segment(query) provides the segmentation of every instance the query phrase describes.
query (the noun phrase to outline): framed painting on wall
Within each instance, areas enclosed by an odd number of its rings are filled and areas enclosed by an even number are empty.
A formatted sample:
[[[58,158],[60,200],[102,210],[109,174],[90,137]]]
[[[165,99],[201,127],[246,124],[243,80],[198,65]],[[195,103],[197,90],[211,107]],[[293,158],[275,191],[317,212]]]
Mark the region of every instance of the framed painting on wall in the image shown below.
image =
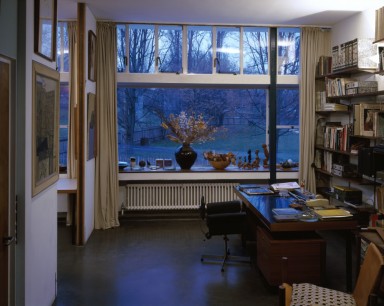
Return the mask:
[[[96,81],[96,36],[94,32],[90,30],[88,32],[88,79],[91,81]]]
[[[32,83],[32,196],[34,196],[57,181],[59,177],[59,164],[58,160],[59,152],[59,101],[60,97],[59,92],[60,88],[59,77],[59,73],[55,70],[47,67],[37,62],[33,61],[32,72],[33,70]]]
[[[95,157],[96,155],[96,138],[97,134],[96,117],[96,106],[95,108],[96,95],[92,93],[88,93],[87,100],[87,139],[88,149],[87,160],[89,160]]]
[[[57,6],[57,0],[35,0],[34,5],[34,49],[35,53],[50,61],[55,61],[56,55],[56,48]]]
[[[383,110],[383,105],[375,103],[361,103],[360,106],[359,110],[360,114],[359,113],[360,119],[359,117],[360,123],[360,135],[363,136],[367,136],[371,137],[375,136],[374,125],[374,123],[375,113],[379,111]]]

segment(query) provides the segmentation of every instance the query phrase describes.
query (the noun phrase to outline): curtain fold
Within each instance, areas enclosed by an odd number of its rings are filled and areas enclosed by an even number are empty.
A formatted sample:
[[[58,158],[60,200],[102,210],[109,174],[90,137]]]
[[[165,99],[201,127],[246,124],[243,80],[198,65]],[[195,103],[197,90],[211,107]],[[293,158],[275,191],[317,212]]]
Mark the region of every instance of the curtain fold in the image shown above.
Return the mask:
[[[312,166],[314,161],[315,149],[316,122],[315,105],[315,79],[316,65],[321,55],[329,56],[331,53],[331,47],[330,34],[329,30],[318,28],[303,28],[301,34],[301,48],[300,52],[301,56],[300,104],[300,150],[299,173],[299,180],[305,182],[305,188],[311,192],[316,194],[316,185],[314,168]]]
[[[118,214],[119,204],[118,164],[117,141],[116,102],[116,92],[117,88],[116,81],[116,26],[108,22],[97,22],[96,72],[96,80],[97,84],[96,95],[97,139],[95,189],[95,229],[106,229],[119,226]]]
[[[77,178],[76,157],[76,139],[75,108],[76,110],[78,96],[77,95],[77,49],[76,45],[77,37],[77,22],[73,21],[67,23],[68,30],[69,44],[70,71],[69,90],[69,113],[68,124],[69,130],[68,134],[67,157],[67,178]]]

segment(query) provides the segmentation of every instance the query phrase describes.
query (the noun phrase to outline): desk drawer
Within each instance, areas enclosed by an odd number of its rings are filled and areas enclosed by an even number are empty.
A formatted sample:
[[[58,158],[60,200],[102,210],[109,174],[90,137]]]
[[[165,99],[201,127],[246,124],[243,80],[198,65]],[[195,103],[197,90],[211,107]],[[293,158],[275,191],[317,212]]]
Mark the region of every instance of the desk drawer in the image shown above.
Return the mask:
[[[325,272],[326,244],[325,240],[315,233],[306,233],[305,237],[295,237],[295,232],[288,236],[275,238],[265,229],[258,227],[257,232],[257,263],[258,267],[270,285],[279,285],[282,281],[282,272],[281,268],[282,264],[282,257],[288,257],[287,278],[286,282],[309,282],[321,285],[324,283]]]

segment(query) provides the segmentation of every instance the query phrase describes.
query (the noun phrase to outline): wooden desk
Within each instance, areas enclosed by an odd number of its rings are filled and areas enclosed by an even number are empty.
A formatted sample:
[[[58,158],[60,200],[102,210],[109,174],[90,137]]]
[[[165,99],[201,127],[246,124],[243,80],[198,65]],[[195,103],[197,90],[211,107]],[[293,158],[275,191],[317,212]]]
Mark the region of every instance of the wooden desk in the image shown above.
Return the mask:
[[[281,197],[274,195],[249,195],[239,190],[239,187],[235,187],[235,192],[240,199],[242,200],[250,214],[255,217],[256,223],[267,230],[272,236],[277,236],[285,234],[285,236],[292,234],[292,239],[294,239],[297,233],[315,232],[321,230],[341,230],[345,232],[346,250],[346,276],[347,290],[351,292],[352,286],[352,242],[355,236],[355,232],[358,228],[358,219],[333,220],[310,222],[293,221],[285,222],[276,222],[273,216],[272,208],[286,208],[295,199],[291,197]]]
[[[58,194],[68,194],[69,208],[69,212],[72,216],[72,223],[71,221],[72,229],[72,243],[76,245],[78,244],[77,237],[78,237],[79,225],[79,221],[77,217],[76,211],[76,207],[77,185],[77,180],[75,179],[61,178],[58,181],[57,186],[57,190]]]

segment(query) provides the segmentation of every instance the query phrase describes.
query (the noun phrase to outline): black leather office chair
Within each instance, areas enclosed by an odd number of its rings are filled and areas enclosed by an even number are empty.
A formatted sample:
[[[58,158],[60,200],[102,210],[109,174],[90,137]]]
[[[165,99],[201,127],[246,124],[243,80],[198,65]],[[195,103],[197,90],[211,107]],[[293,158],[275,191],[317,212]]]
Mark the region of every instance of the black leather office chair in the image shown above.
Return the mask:
[[[222,260],[221,271],[224,272],[224,266],[227,261],[251,263],[249,257],[239,256],[231,256],[228,246],[228,235],[237,234],[245,234],[246,218],[246,213],[242,209],[242,203],[236,200],[232,201],[206,203],[204,198],[202,196],[199,210],[201,218],[206,221],[206,224],[208,228],[208,232],[205,233],[206,238],[209,239],[213,236],[218,235],[222,235],[225,245],[225,251],[223,255],[201,255],[201,262],[205,259],[216,260]]]

